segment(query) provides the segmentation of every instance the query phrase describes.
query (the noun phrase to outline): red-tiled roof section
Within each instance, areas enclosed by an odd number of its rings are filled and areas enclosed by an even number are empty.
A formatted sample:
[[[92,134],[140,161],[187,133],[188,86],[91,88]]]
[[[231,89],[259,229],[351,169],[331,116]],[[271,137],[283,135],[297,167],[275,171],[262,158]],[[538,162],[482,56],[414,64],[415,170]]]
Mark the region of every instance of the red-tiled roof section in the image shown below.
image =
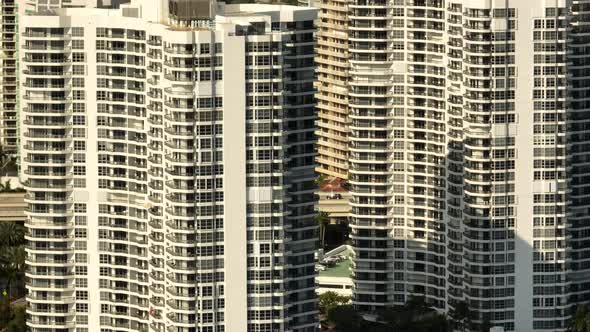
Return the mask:
[[[344,192],[348,191],[346,188],[346,180],[340,178],[332,177],[331,178],[327,178],[322,184],[320,187],[320,191],[327,192]]]

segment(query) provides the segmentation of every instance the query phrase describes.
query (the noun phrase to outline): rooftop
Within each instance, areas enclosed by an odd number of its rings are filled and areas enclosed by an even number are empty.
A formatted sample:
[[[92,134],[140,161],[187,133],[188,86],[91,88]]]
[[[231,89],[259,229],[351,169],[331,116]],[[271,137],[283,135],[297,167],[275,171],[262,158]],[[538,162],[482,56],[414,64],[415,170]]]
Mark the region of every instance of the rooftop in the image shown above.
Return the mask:
[[[342,261],[343,262],[336,263],[336,265],[332,267],[327,267],[326,270],[322,271],[319,272],[319,276],[322,277],[331,277],[346,278],[350,277],[351,272],[350,270],[351,262],[350,258],[348,258]]]
[[[346,180],[339,178],[333,177],[330,177],[323,179],[319,186],[320,187],[320,191],[325,192],[348,192],[348,185],[346,181]]]
[[[350,272],[351,261],[350,257],[352,253],[352,249],[346,245],[342,245],[326,253],[323,259],[328,259],[332,257],[346,257],[345,259],[340,261],[329,267],[327,265],[325,271],[319,271],[319,277],[329,277],[346,278],[350,278],[351,270]]]

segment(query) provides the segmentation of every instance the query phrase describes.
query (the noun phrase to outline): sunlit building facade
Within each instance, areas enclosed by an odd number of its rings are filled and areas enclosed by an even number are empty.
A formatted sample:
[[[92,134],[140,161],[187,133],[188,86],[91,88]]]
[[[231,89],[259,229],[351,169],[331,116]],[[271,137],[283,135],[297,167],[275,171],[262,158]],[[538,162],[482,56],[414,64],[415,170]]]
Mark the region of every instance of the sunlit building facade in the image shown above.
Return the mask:
[[[526,1],[440,0],[358,0],[348,3],[349,76],[348,81],[349,148],[348,171],[352,196],[351,235],[355,252],[353,268],[354,303],[359,309],[370,311],[407,301],[409,296],[423,296],[430,305],[444,312],[451,310],[457,301],[466,301],[478,326],[501,326],[507,331],[565,331],[575,304],[589,301],[588,226],[588,144],[588,38],[590,2],[557,0]]]
[[[159,1],[136,1],[116,9],[61,9],[21,17],[21,105],[22,176],[27,193],[27,324],[31,332],[136,331],[196,332],[247,331],[317,331],[318,322],[314,277],[314,254],[317,244],[317,226],[314,220],[314,121],[313,58],[315,9],[265,5],[231,5],[163,0]]]
[[[349,26],[349,2],[344,0],[317,0],[314,5],[318,7],[317,33],[316,62],[317,69],[316,88],[318,123],[317,135],[318,139],[317,146],[317,173],[325,175],[344,179],[348,178],[348,125],[350,120],[348,106],[348,80],[349,74],[348,70],[350,53],[349,46],[349,29],[353,30],[354,26]]]

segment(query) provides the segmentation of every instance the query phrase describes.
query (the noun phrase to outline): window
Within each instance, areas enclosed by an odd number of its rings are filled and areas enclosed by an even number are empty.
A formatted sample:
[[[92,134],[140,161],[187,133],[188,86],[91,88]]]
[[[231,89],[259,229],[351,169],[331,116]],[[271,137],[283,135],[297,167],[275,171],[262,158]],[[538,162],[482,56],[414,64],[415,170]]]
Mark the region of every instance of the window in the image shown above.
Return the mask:
[[[75,262],[78,263],[86,263],[87,261],[87,255],[82,253],[76,253],[75,256]]]
[[[77,37],[84,37],[84,28],[82,27],[72,27],[72,31],[71,32],[72,36]]]
[[[78,138],[85,138],[85,129],[83,128],[73,128],[73,137]]]
[[[85,104],[81,103],[73,103],[73,112],[76,113],[81,113],[85,112]]]
[[[84,100],[85,98],[85,91],[81,90],[74,90],[73,93],[73,100]]]
[[[107,35],[107,29],[105,28],[96,28],[96,37],[106,37]]]
[[[84,163],[85,161],[85,154],[81,154],[77,153],[78,154],[74,154],[74,163]]]
[[[86,175],[86,170],[85,166],[74,166],[74,175],[76,175],[81,176]]]
[[[86,229],[82,228],[76,228],[75,231],[75,237],[78,238],[86,238],[87,236],[87,234]]]
[[[72,61],[75,62],[84,62],[85,60],[85,54],[83,53],[74,52],[76,53],[72,53]]]
[[[82,78],[77,77],[72,79],[72,86],[75,87],[83,87],[85,86],[85,82],[83,78]]]
[[[77,188],[85,188],[86,186],[86,179],[84,178],[74,178],[74,187]]]
[[[86,142],[84,141],[74,141],[74,150],[79,151],[85,151],[86,149]]]
[[[84,49],[84,40],[72,40],[72,49]]]
[[[210,45],[208,44],[201,44],[200,47],[200,54],[209,54],[210,52]]]
[[[74,244],[75,249],[78,250],[85,250],[87,249],[87,245],[86,241],[75,241]]]
[[[99,256],[99,260],[100,264],[109,264],[110,260],[110,256],[109,255],[101,254]]]
[[[199,74],[199,80],[202,81],[210,81],[211,79],[211,72],[209,71],[201,71]]]
[[[86,278],[76,278],[75,281],[76,287],[81,287],[85,288],[88,287],[88,282]]]
[[[403,17],[404,15],[404,8],[394,8],[393,11],[393,16],[398,17]]]
[[[79,213],[87,213],[86,204],[82,203],[77,203],[75,204],[74,205],[74,212]]]
[[[270,254],[270,244],[260,244],[259,254]]]
[[[83,226],[87,225],[87,216],[83,215],[79,215],[75,216],[75,225],[78,226]]]
[[[214,80],[223,80],[223,72],[220,70],[215,70],[214,73]]]
[[[88,291],[84,291],[76,290],[76,299],[79,300],[88,300]]]
[[[84,125],[86,124],[85,117],[86,116],[80,115],[74,115],[73,118],[73,124],[76,125]]]
[[[76,265],[75,270],[76,275],[87,275],[88,271],[87,266],[77,266]]]
[[[73,74],[76,75],[84,75],[85,73],[85,69],[83,65],[74,65],[72,66]]]

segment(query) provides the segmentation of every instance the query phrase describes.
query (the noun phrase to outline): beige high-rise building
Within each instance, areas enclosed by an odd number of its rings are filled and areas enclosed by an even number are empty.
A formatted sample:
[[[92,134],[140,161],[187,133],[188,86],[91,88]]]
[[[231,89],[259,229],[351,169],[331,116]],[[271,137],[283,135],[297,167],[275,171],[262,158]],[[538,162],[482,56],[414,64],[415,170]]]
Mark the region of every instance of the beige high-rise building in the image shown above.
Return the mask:
[[[348,38],[348,2],[344,0],[321,0],[316,3],[320,10],[318,23],[317,52],[316,61],[317,69],[316,94],[319,119],[317,132],[318,140],[317,148],[318,152],[317,161],[318,165],[316,169],[319,173],[346,179],[348,175],[348,74],[349,63]]]

